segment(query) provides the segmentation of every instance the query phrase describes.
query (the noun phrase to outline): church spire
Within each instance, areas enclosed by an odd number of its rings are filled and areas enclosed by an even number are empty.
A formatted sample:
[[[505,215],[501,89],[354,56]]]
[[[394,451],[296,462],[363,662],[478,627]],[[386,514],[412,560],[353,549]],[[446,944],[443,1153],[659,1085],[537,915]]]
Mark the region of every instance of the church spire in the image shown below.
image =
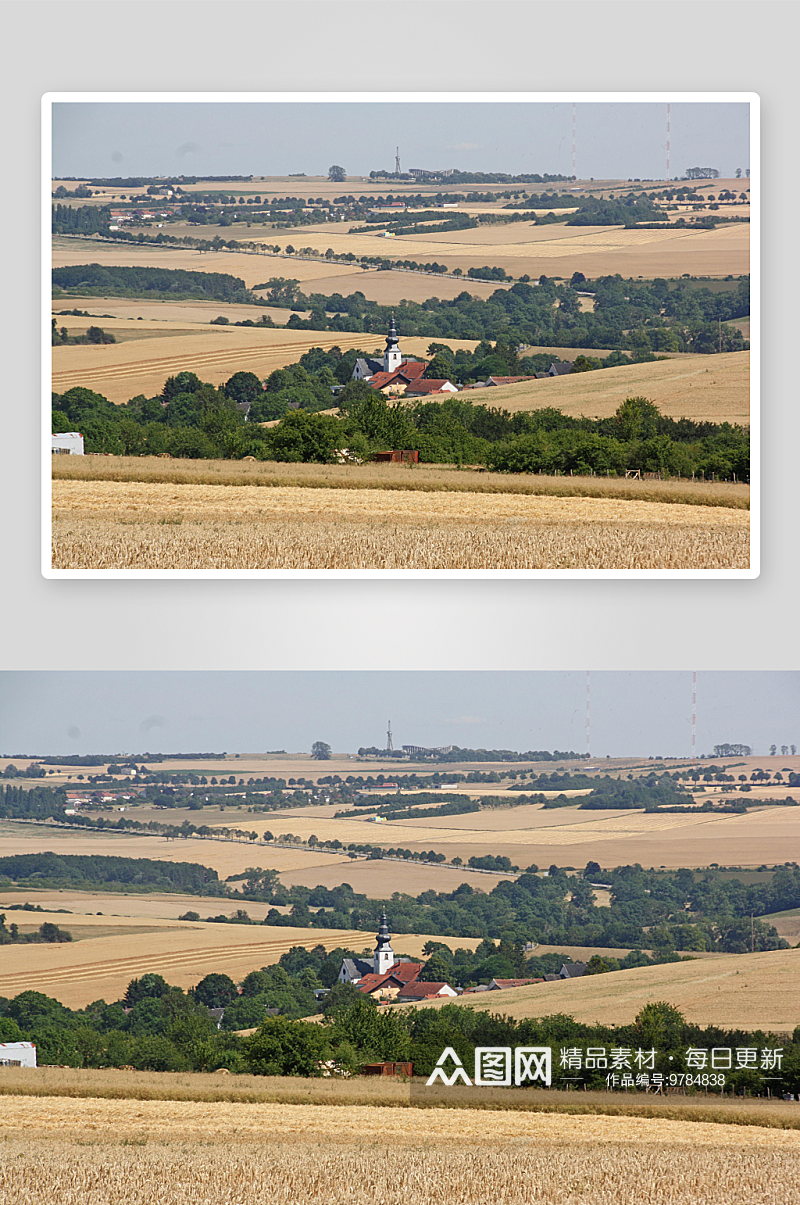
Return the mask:
[[[384,974],[395,964],[395,956],[391,946],[391,936],[389,930],[387,917],[385,911],[381,915],[377,937],[377,942],[373,959],[373,966],[375,974]]]
[[[395,323],[394,315],[392,313],[386,341],[386,346],[383,359],[384,363],[384,371],[389,372],[393,372],[400,367],[403,358],[399,346],[399,341]]]

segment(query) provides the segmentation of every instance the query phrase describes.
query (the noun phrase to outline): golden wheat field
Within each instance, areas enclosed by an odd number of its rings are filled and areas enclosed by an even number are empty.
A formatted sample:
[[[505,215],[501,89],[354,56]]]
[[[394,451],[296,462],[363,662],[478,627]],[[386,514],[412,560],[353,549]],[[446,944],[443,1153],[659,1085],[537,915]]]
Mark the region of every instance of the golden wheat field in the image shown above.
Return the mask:
[[[750,352],[744,351],[717,354],[713,356],[690,354],[646,364],[632,365],[472,391],[468,395],[474,403],[493,406],[512,411],[531,411],[553,407],[572,417],[608,418],[612,416],[627,397],[645,395],[665,415],[674,419],[687,418],[697,422],[727,423],[749,426],[751,418]]]
[[[204,460],[92,455],[85,457],[53,457],[52,472],[53,481],[67,481],[214,485],[249,485],[361,490],[366,489],[432,492],[451,491],[462,493],[535,495],[568,498],[603,498],[617,501],[656,502],[749,510],[750,486],[741,483],[674,480],[628,480],[615,478],[550,476],[538,474],[505,474],[472,468],[462,469],[450,465],[348,464],[330,465],[237,460]]]
[[[800,1135],[794,1130],[633,1117],[575,1116],[452,1109],[417,1110],[355,1106],[91,1100],[47,1098],[5,1098],[0,1192],[8,1205],[123,1205],[164,1205],[191,1200],[201,1205],[249,1205],[268,1201],[326,1205],[343,1194],[358,1205],[378,1199],[396,1205],[411,1198],[423,1205],[482,1205],[487,1202],[602,1205],[727,1205],[731,1202],[784,1205],[800,1171]]]
[[[749,565],[748,513],[740,509],[651,502],[493,494],[286,487],[179,485],[56,480],[53,493],[53,567],[61,569],[549,569],[573,568],[634,569],[746,569]]]
[[[588,1024],[629,1025],[644,1005],[657,999],[672,1004],[690,1021],[696,1024],[791,1034],[800,1023],[800,948],[732,956],[716,955],[685,962],[645,967],[553,983],[543,983],[492,992],[489,1002],[480,994],[457,997],[454,1003],[518,1018],[563,1013]],[[434,1001],[430,1006],[439,1007],[445,1001]],[[397,1006],[415,1009],[414,1004]]]

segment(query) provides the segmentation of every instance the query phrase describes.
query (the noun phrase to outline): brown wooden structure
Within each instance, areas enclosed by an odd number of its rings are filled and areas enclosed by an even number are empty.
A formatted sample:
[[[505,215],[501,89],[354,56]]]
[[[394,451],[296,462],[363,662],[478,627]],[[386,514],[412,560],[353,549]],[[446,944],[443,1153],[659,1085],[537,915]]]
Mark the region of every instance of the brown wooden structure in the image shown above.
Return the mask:
[[[398,463],[419,463],[419,450],[387,450],[373,453],[373,461],[377,462]]]

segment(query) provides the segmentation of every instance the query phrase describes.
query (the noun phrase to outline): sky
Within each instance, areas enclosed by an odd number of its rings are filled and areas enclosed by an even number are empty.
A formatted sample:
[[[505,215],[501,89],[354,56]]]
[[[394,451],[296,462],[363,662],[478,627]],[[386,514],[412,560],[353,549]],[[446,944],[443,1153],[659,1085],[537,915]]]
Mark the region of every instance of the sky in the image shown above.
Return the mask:
[[[53,174],[56,178],[180,175],[325,175],[332,164],[342,165],[349,175],[366,176],[372,170],[394,170],[395,151],[399,145],[402,170],[416,168],[572,175],[572,103],[544,101],[535,103],[369,102],[306,103],[218,101],[203,102],[56,102],[53,107]],[[576,103],[576,175],[582,179],[665,179],[667,104],[660,102]],[[748,104],[711,102],[672,103],[670,118],[670,176],[674,178],[697,166],[717,168],[724,178],[749,167],[749,108]]]
[[[309,752],[313,741],[326,741],[336,753],[355,753],[360,746],[386,747],[387,722],[391,720],[395,749],[403,744],[584,752],[586,748],[586,674],[581,672],[483,671],[293,671],[289,672],[239,671],[21,671],[0,673],[0,756],[87,754],[210,752],[217,753]],[[691,754],[692,674],[688,671],[642,672],[592,672],[590,680],[591,720],[590,751],[593,756],[687,757]],[[700,672],[697,676],[697,753],[712,753],[714,744],[742,743],[765,755],[771,744],[800,745],[800,672]]]

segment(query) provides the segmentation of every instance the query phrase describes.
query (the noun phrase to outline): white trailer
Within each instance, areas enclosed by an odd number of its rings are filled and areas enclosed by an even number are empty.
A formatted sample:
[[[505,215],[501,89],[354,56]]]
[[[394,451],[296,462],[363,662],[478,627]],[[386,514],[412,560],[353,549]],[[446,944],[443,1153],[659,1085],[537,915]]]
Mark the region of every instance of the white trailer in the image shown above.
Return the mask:
[[[84,439],[83,435],[77,432],[70,432],[66,433],[52,434],[52,454],[67,454],[84,455]]]
[[[10,1042],[8,1043],[0,1043],[0,1067],[37,1067],[36,1048],[32,1042]]]

